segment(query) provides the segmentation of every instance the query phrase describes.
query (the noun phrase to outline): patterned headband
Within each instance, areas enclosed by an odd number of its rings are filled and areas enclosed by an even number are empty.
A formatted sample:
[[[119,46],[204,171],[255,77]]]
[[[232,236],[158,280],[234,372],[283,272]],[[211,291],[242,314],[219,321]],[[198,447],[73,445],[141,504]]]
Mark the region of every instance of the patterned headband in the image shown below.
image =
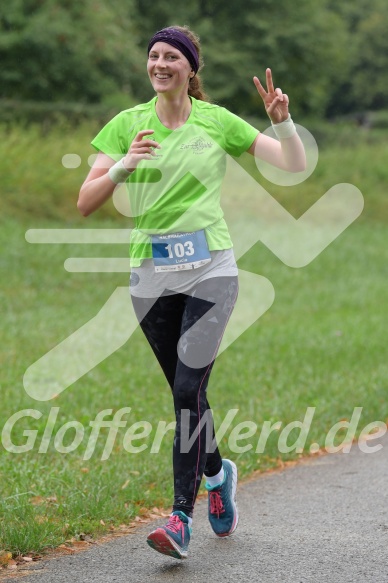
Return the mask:
[[[164,42],[176,48],[186,57],[195,73],[197,73],[199,66],[199,59],[197,51],[192,41],[184,34],[178,30],[173,28],[165,28],[155,33],[155,34],[151,39],[148,46],[148,55],[154,43],[160,42]]]

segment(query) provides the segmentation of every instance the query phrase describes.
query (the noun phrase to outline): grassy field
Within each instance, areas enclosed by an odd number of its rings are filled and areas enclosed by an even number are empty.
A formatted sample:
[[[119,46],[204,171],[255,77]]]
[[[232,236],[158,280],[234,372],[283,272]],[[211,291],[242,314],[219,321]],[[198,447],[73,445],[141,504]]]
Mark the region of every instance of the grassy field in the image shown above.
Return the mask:
[[[25,231],[31,228],[125,228],[129,220],[116,215],[112,205],[86,220],[77,215],[75,204],[80,183],[87,172],[87,158],[92,152],[87,144],[94,131],[86,125],[73,132],[59,127],[44,137],[37,130],[3,129],[0,145],[1,190],[1,229],[2,315],[0,432],[15,412],[34,409],[36,418],[26,415],[16,421],[10,436],[15,446],[30,443],[29,451],[13,453],[3,436],[0,458],[0,548],[16,553],[37,552],[79,535],[93,536],[127,523],[152,508],[169,508],[172,499],[171,430],[166,434],[157,453],[150,452],[160,422],[170,423],[174,420],[170,392],[142,334],[137,330],[127,343],[55,399],[43,403],[29,398],[23,387],[23,373],[37,359],[92,318],[99,311],[117,286],[128,285],[128,273],[67,273],[62,266],[67,257],[127,257],[126,245],[33,245],[26,242]],[[230,409],[239,409],[220,446],[224,455],[237,461],[241,476],[247,476],[256,470],[265,470],[309,452],[311,444],[324,445],[327,433],[336,422],[350,419],[355,407],[362,407],[357,433],[370,422],[388,419],[387,390],[388,366],[384,352],[387,341],[386,279],[388,253],[386,227],[388,217],[385,187],[388,175],[382,142],[372,136],[356,134],[348,146],[341,143],[322,149],[316,171],[304,184],[286,189],[261,182],[296,218],[336,182],[352,182],[364,193],[365,209],[360,218],[307,267],[298,270],[287,267],[259,242],[239,260],[239,268],[268,277],[276,292],[274,305],[227,350],[218,359],[209,388],[209,397],[218,426]],[[303,452],[278,452],[279,431],[272,432],[262,453],[255,452],[262,423],[302,421],[308,407],[316,407]],[[100,411],[110,409],[107,420],[124,407],[132,408],[123,415],[126,426],[119,428],[109,459],[101,460],[110,430],[102,427],[90,459],[84,459],[93,422]],[[125,440],[126,431],[137,422],[147,422],[151,434],[132,443],[136,446],[147,445],[143,451],[135,453]],[[257,424],[257,432],[238,443],[239,447],[253,445],[248,451],[239,451],[232,445],[239,423]],[[84,428],[84,438],[73,452],[59,453],[73,442],[75,429],[66,430],[66,424],[75,422]],[[76,152],[83,162],[79,168],[70,170],[60,165],[63,154]],[[288,444],[294,443],[298,432],[289,435]],[[242,162],[253,172],[250,159]],[[341,442],[345,429],[337,435]]]

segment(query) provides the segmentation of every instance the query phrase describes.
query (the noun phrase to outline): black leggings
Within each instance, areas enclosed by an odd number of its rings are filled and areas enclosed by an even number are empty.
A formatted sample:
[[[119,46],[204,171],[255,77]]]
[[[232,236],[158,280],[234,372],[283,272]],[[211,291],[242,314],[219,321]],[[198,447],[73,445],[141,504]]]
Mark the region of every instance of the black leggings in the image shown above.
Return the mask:
[[[206,393],[209,378],[224,331],[236,301],[238,292],[238,278],[233,276],[211,278],[199,283],[185,294],[162,295],[158,298],[140,298],[132,296],[133,306],[141,327],[157,358],[172,390],[176,420],[176,427],[173,447],[174,501],[173,510],[183,510],[187,515],[192,516],[195,501],[203,474],[210,476],[216,475],[222,468],[221,456],[215,442],[213,421]]]

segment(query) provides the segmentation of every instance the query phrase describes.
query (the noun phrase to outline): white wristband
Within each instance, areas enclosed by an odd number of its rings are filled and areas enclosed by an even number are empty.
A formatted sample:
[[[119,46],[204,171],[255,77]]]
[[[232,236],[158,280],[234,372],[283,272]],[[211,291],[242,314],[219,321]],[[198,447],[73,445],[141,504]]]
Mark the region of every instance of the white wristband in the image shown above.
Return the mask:
[[[123,163],[123,158],[121,160],[108,169],[108,174],[111,180],[116,184],[124,183],[127,179],[135,170],[130,171],[126,169]]]
[[[296,132],[296,128],[290,114],[289,114],[288,118],[282,122],[275,124],[271,122],[274,131],[278,139],[288,138],[293,136]]]

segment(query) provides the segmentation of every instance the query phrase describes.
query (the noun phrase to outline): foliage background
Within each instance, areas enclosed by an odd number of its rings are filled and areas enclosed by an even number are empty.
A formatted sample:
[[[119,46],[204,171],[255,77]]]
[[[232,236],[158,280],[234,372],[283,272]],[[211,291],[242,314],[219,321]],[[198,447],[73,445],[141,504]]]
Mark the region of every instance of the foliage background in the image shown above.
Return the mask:
[[[103,105],[102,111],[125,108],[151,97],[149,81],[145,72],[147,42],[156,30],[171,24],[189,24],[202,38],[205,63],[203,75],[209,93],[214,100],[240,114],[257,115],[258,102],[251,80],[254,74],[262,76],[267,65],[273,69],[275,80],[291,97],[292,111],[295,116],[330,117],[341,115],[360,115],[367,110],[388,108],[386,55],[388,51],[386,28],[388,6],[385,0],[339,0],[246,0],[242,3],[238,0],[193,0],[188,3],[171,3],[163,0],[49,0],[15,0],[0,4],[0,97],[3,101],[3,117],[27,112],[26,102],[55,103],[71,113],[71,104],[85,105],[82,110],[86,116],[89,105]]]

